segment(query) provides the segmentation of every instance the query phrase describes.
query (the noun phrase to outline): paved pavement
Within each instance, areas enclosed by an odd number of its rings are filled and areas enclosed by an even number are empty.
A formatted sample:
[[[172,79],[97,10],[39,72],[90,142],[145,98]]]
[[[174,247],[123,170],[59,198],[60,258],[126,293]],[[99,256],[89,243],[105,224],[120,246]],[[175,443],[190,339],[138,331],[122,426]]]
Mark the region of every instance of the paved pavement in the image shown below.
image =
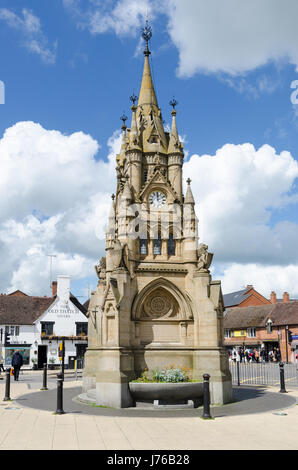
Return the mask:
[[[288,389],[286,394],[279,392],[279,387],[237,387],[233,390],[236,402],[225,406],[211,408],[212,420],[201,420],[202,409],[169,411],[136,409],[124,410],[117,410],[109,408],[101,408],[80,403],[75,399],[80,392],[80,380],[74,380],[72,375],[66,375],[63,406],[66,413],[62,415],[55,415],[56,403],[56,377],[48,377],[48,391],[41,391],[42,377],[40,371],[33,374],[28,371],[21,376],[19,382],[11,382],[11,401],[3,401],[5,393],[5,380],[0,380],[0,450],[153,450],[289,450],[298,450],[298,388]]]

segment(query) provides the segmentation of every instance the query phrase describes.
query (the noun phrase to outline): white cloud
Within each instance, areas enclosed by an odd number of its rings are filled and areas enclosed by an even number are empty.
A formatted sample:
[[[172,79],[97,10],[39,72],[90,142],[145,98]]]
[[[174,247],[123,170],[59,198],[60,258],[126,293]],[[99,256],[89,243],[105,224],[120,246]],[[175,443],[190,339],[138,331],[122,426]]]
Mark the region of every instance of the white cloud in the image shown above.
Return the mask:
[[[198,72],[216,73],[222,72],[234,75],[246,73],[270,62],[285,60],[298,66],[298,53],[297,49],[298,31],[296,25],[296,20],[298,13],[298,5],[296,0],[288,0],[285,4],[277,0],[251,0],[247,2],[236,0],[208,0],[186,0],[182,2],[178,0],[169,0],[170,6],[167,11],[170,17],[169,28],[169,33],[179,52],[179,66],[178,73],[182,76],[191,76]]]
[[[266,266],[258,264],[249,263],[247,264],[234,263],[225,268],[221,273],[222,285],[223,293],[227,293],[236,291],[246,287],[249,284],[253,284],[254,288],[268,299],[272,290],[275,291],[278,297],[282,298],[283,292],[288,292],[291,298],[298,299],[298,265],[279,266],[279,265]]]
[[[200,156],[194,155],[184,164],[184,179],[189,177],[193,180],[192,187],[197,204],[197,209],[199,220],[199,234],[202,241],[208,244],[210,248],[215,254],[214,261],[218,263],[227,262],[254,262],[264,264],[276,264],[285,265],[293,262],[298,263],[297,241],[298,237],[298,223],[282,221],[282,209],[291,204],[297,204],[297,193],[293,192],[295,180],[298,176],[298,162],[286,151],[277,154],[274,149],[268,145],[264,145],[257,150],[250,144],[237,145],[227,144],[217,151],[215,156],[206,155]],[[280,211],[278,223],[272,224],[271,219],[276,210]]]
[[[159,2],[153,2],[149,0],[145,0],[141,2],[138,0],[123,0],[103,2],[98,2],[93,0],[89,0],[89,2],[77,0],[63,0],[64,6],[75,18],[79,27],[88,29],[93,34],[100,34],[109,32],[113,32],[120,36],[135,36],[136,34],[144,24],[146,13],[150,15],[151,21],[155,16],[156,11],[154,7]]]
[[[135,36],[143,25],[147,9],[151,25],[159,15],[166,15],[168,22],[168,32],[179,53],[178,76],[189,77],[197,73],[221,73],[233,76],[242,75],[269,63],[290,63],[298,67],[298,53],[296,45],[298,40],[298,32],[296,21],[298,14],[298,4],[296,0],[288,0],[286,4],[278,0],[252,0],[248,2],[236,0],[166,0],[162,2],[155,0],[139,2],[138,0],[111,0],[107,2],[92,0],[64,0],[64,6],[75,18],[80,27],[89,29],[92,34],[99,34],[113,32],[119,36]],[[245,81],[240,84],[240,88],[253,93],[263,91],[270,93],[279,83],[267,77],[253,85]],[[239,89],[239,85],[233,81],[232,86]]]
[[[33,294],[46,294],[49,288],[49,254],[57,255],[53,263],[53,275],[69,273],[74,280],[94,275],[94,265],[104,253],[104,234],[111,202],[110,195],[116,190],[115,154],[120,149],[121,131],[116,131],[108,141],[110,152],[106,161],[98,157],[99,144],[90,136],[80,132],[67,136],[56,130],[46,130],[39,124],[31,122],[19,122],[7,130],[0,141],[0,257],[6,262],[0,264],[0,291],[10,291],[18,288]],[[240,288],[242,284],[259,283],[255,286],[267,290],[288,290],[293,296],[296,292],[293,285],[296,281],[298,224],[282,219],[282,210],[298,203],[294,185],[298,174],[298,164],[289,152],[276,153],[275,149],[267,145],[256,149],[250,144],[237,145],[227,144],[217,151],[215,155],[192,155],[184,166],[184,179],[191,176],[193,193],[197,202],[200,238],[215,253],[213,268],[223,279],[225,292]],[[275,215],[279,211],[278,223],[271,223],[271,217]],[[268,281],[261,281],[266,273]]]
[[[31,122],[19,122],[7,130],[0,142],[0,257],[6,261],[0,266],[0,291],[8,291],[19,288],[28,292],[44,294],[48,292],[49,274],[48,254],[57,254],[53,264],[56,274],[70,274],[74,280],[95,274],[93,266],[104,253],[104,231],[98,229],[105,226],[111,202],[110,194],[115,189],[114,150],[119,150],[119,131],[114,133],[109,142],[110,152],[107,161],[95,160],[99,147],[98,143],[89,136],[80,132],[67,136],[57,131],[43,129],[41,125]]]
[[[19,16],[11,10],[4,8],[0,8],[0,19],[6,22],[9,27],[22,33],[23,39],[22,46],[31,52],[40,56],[43,62],[49,64],[55,63],[56,59],[57,42],[53,45],[52,50],[48,47],[48,41],[43,32],[41,26],[40,19],[32,13],[33,12],[25,8],[22,11],[22,15]]]

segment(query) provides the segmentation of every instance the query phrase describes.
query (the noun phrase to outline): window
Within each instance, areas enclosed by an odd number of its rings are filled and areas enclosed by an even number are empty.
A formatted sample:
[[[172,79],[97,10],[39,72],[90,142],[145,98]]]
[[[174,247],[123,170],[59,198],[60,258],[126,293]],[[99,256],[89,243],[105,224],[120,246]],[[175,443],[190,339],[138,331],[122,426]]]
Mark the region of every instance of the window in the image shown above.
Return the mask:
[[[225,338],[229,338],[232,337],[231,330],[227,329],[225,329],[224,332],[224,336]]]
[[[148,170],[146,170],[148,169],[144,170],[144,182],[146,182],[148,178]]]
[[[256,337],[256,328],[252,327],[250,328],[248,328],[247,331],[247,336],[251,338],[254,337]]]
[[[140,239],[140,254],[142,255],[146,255],[147,253],[147,240],[145,239]]]
[[[76,323],[76,336],[80,336],[80,335],[84,336],[85,334],[87,337],[88,331],[88,323],[86,322],[78,323],[80,322]]]
[[[168,255],[175,255],[175,241],[173,237],[173,234],[170,234],[170,236],[167,242],[168,250]]]
[[[11,325],[13,326],[5,326],[5,332],[11,336],[19,336],[19,326]]]
[[[42,322],[41,325],[41,332],[42,336],[46,336],[53,335],[53,330],[54,322]]]
[[[161,253],[161,240],[159,237],[158,239],[154,239],[153,250],[153,254],[156,255],[160,255]]]
[[[30,363],[30,347],[17,348],[13,347],[8,347],[7,349],[6,347],[5,360],[5,365],[11,367],[12,357],[13,355],[16,351],[18,349],[20,353],[23,357],[23,365],[29,365]]]

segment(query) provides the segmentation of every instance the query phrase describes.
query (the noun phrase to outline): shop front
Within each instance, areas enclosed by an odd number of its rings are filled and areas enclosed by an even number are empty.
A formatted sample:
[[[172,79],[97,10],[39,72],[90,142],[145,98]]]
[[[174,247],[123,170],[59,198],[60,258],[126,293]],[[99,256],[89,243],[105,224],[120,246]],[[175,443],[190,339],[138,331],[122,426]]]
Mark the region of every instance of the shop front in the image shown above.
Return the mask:
[[[9,347],[5,347],[5,359],[4,363],[6,367],[11,367],[12,359],[14,353],[18,350],[22,356],[23,358],[23,367],[26,367],[25,368],[30,366],[30,351],[31,347],[27,344],[26,346],[22,345],[14,345]]]

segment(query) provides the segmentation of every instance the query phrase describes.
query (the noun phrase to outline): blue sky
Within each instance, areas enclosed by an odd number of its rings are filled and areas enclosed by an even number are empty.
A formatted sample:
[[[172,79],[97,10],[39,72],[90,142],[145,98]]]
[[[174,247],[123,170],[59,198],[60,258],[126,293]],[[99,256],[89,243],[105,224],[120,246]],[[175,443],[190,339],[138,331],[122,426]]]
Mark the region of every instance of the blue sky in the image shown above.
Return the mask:
[[[79,206],[86,203],[89,208],[88,217],[95,217],[94,198],[103,204],[100,214],[104,215],[109,203],[108,197],[115,189],[109,156],[115,151],[123,111],[131,118],[129,97],[133,91],[138,95],[144,59],[139,35],[147,7],[153,31],[151,62],[156,91],[165,122],[170,123],[170,100],[174,94],[178,102],[177,124],[180,135],[185,138],[186,161],[185,178],[191,173],[200,216],[200,203],[202,208],[204,230],[215,253],[214,275],[223,279],[224,291],[241,288],[244,283],[254,284],[268,296],[268,290],[289,290],[291,295],[298,295],[298,258],[295,238],[298,233],[297,197],[298,121],[291,99],[291,83],[298,78],[295,35],[296,27],[278,25],[284,16],[294,17],[297,9],[294,2],[289,2],[288,13],[273,0],[271,15],[265,14],[268,1],[251,2],[252,10],[243,15],[243,5],[229,0],[223,6],[212,0],[208,7],[202,1],[186,0],[179,5],[178,0],[154,1],[117,0],[106,2],[95,0],[80,1],[76,0],[0,0],[0,49],[1,57],[0,80],[5,83],[5,104],[0,106],[0,138],[2,142],[2,165],[6,165],[4,155],[9,156],[9,168],[19,168],[18,157],[23,159],[23,179],[1,184],[4,195],[9,191],[10,211],[4,210],[0,219],[0,249],[5,256],[14,250],[6,234],[14,228],[13,240],[20,245],[20,252],[0,272],[0,291],[6,292],[14,288],[41,294],[48,288],[48,251],[53,250],[63,262],[54,261],[54,274],[71,274],[74,294],[85,295],[87,286],[96,286],[92,263],[103,255],[103,243],[90,236],[83,226],[83,209]],[[79,132],[81,162],[66,180],[68,186],[55,186],[54,163],[60,159],[59,148],[68,154],[70,165],[73,148],[65,138]],[[216,195],[219,185],[216,177],[225,158],[231,167],[221,184],[227,196],[234,191],[231,204],[218,207],[216,215],[210,207],[211,194]],[[68,243],[56,239],[58,229],[71,236],[67,231],[72,219],[71,214],[80,221],[76,234]],[[92,166],[92,158],[112,177],[103,183],[101,179],[106,174],[99,171],[97,179],[86,175]],[[257,160],[253,156],[267,143],[273,150],[268,158]],[[222,235],[223,226],[241,227],[236,240],[229,240],[227,231]],[[48,193],[37,185],[49,171]],[[7,128],[18,143],[17,151],[11,137],[3,138]],[[249,233],[253,236],[238,246],[239,237]],[[34,153],[36,139],[42,128],[43,138]],[[243,152],[252,161],[241,168]],[[228,9],[234,12],[239,29],[235,28]],[[245,196],[237,200],[238,188],[245,188]],[[60,202],[52,200],[53,192],[60,192]],[[252,144],[254,151],[243,150],[242,144]],[[66,192],[71,193],[72,201],[64,202]],[[41,166],[40,173],[32,171],[32,165]],[[90,190],[84,201],[85,187],[81,178]],[[234,145],[235,155],[227,148],[226,144]],[[47,150],[46,156],[39,152],[43,144]],[[255,21],[256,11],[264,23]],[[272,250],[272,260],[269,252],[264,256],[267,246]],[[216,5],[218,14],[215,19],[212,9]],[[209,189],[205,180],[212,174]],[[283,151],[289,152],[288,157],[281,157]],[[56,130],[55,138],[48,132],[52,130]],[[210,165],[207,155],[214,157]],[[73,272],[65,273],[66,265]],[[90,233],[95,229],[90,221]],[[276,272],[282,272],[281,277],[276,278]],[[37,221],[29,218],[38,214]],[[75,265],[76,256],[82,261]],[[264,187],[259,194],[260,181]],[[251,220],[244,215],[251,214]]]

